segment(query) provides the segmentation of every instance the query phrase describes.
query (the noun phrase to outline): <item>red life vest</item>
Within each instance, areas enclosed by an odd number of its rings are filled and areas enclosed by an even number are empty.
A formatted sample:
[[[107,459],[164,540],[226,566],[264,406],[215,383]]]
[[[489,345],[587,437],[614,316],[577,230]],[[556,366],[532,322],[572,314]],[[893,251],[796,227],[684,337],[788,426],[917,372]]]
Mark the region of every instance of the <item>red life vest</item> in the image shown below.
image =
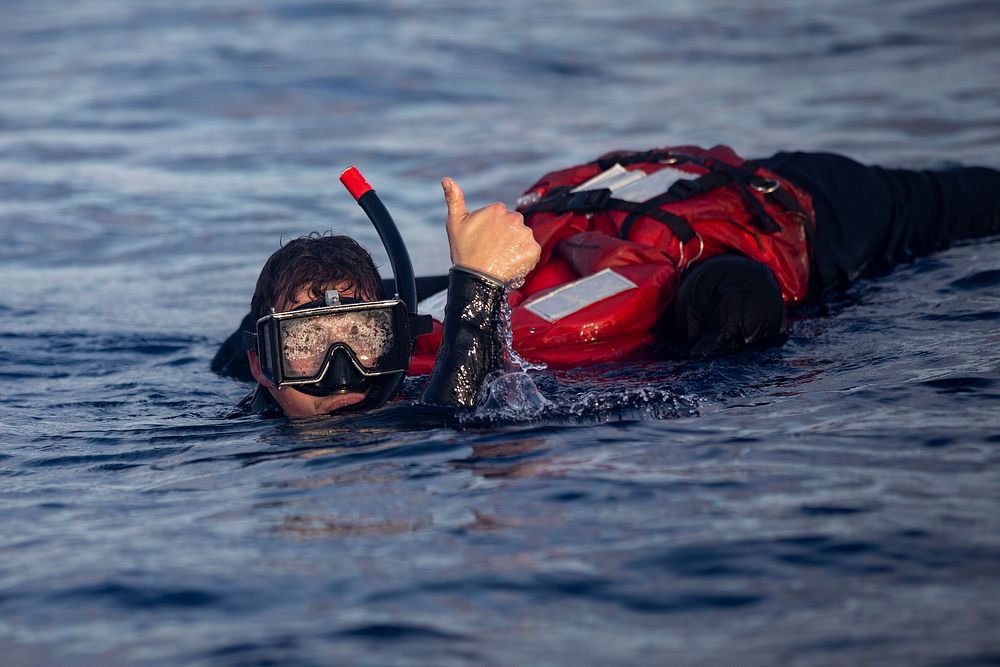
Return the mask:
[[[685,145],[641,152],[621,151],[606,154],[595,161],[546,174],[519,199],[518,207],[542,248],[540,261],[521,287],[511,291],[513,345],[524,359],[563,368],[624,358],[642,351],[654,342],[653,328],[672,302],[684,271],[717,254],[738,253],[767,265],[776,275],[786,306],[803,300],[808,286],[810,240],[816,223],[810,195],[772,172],[739,157],[726,145],[706,149]],[[410,374],[430,372],[441,338],[441,325],[436,320],[434,331],[417,339]],[[600,182],[584,190],[578,187],[596,177],[634,180],[663,171],[660,176],[612,190],[601,186]]]

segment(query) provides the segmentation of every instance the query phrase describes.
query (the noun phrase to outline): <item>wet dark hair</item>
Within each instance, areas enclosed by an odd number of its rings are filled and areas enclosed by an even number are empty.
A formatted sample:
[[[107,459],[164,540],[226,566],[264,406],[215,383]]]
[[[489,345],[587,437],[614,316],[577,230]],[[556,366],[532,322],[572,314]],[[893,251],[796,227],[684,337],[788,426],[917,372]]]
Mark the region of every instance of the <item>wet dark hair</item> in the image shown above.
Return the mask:
[[[335,284],[351,290],[358,299],[375,300],[382,298],[381,280],[370,254],[349,236],[314,233],[298,238],[286,244],[270,256],[261,270],[251,302],[251,311],[254,322],[268,314],[277,302],[290,303],[302,288],[309,287],[312,299],[323,298],[325,289]]]

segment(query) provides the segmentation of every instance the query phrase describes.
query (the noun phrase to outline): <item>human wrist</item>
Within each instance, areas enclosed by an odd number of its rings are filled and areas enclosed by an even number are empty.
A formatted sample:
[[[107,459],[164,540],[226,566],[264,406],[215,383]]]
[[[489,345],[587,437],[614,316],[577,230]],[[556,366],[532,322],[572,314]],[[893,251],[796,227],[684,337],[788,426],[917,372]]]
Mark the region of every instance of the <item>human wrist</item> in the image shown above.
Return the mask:
[[[452,266],[451,271],[458,271],[466,273],[479,278],[483,281],[501,288],[506,288],[508,283],[499,277],[481,270],[458,264]]]

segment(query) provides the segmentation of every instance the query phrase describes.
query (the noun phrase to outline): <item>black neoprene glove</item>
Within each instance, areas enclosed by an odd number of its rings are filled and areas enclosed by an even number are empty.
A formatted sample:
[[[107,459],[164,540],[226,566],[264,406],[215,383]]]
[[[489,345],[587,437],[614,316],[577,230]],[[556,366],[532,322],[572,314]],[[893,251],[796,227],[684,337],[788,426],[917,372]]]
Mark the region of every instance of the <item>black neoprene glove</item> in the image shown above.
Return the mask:
[[[723,255],[708,259],[693,269],[683,278],[676,297],[673,322],[674,335],[679,343],[690,350],[691,356],[702,357],[735,351],[755,343],[776,339],[787,332],[787,319],[779,285],[772,271],[765,265],[739,255]]]
[[[475,405],[479,390],[487,375],[503,366],[503,347],[499,322],[501,307],[506,296],[505,285],[481,273],[455,267],[450,270],[445,320],[444,318],[442,341],[431,377],[423,392],[423,402],[436,405],[471,407]]]

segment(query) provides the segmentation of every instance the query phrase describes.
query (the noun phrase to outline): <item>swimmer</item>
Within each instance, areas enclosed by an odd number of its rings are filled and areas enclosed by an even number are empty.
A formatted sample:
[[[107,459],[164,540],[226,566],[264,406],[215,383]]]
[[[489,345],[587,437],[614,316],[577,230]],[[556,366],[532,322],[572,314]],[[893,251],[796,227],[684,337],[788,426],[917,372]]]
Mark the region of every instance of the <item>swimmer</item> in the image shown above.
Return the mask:
[[[526,192],[515,212],[498,203],[470,212],[457,182],[443,179],[452,267],[449,275],[415,280],[420,299],[447,285],[447,308],[442,327],[388,325],[353,342],[333,323],[307,341],[297,328],[280,349],[234,333],[213,360],[213,370],[248,379],[240,358],[259,385],[241,405],[248,412],[276,412],[295,417],[379,406],[393,393],[378,389],[379,366],[364,359],[381,358],[385,372],[433,366],[422,400],[437,405],[473,406],[483,378],[503,365],[498,315],[510,284],[526,276],[523,286],[510,292],[514,344],[523,357],[561,367],[613,361],[665,343],[692,356],[707,356],[784,340],[788,311],[845,288],[854,279],[883,273],[896,264],[944,248],[953,241],[1000,233],[1000,171],[981,167],[957,167],[934,172],[869,167],[837,154],[784,153],[748,162],[721,145],[708,150],[687,146],[640,152],[615,152],[583,165],[548,174]],[[348,237],[314,235],[291,242],[271,256],[261,273],[244,329],[280,331],[277,322],[297,321],[296,312],[374,303],[383,298],[381,281],[369,255]],[[305,362],[306,372],[297,381],[273,372],[279,367],[297,368]],[[391,348],[419,329],[415,351]],[[261,365],[261,350],[271,350],[272,363]]]
[[[315,416],[342,410],[378,407],[394,395],[410,361],[411,334],[404,309],[384,298],[382,281],[369,253],[349,237],[315,234],[289,242],[267,260],[258,278],[243,336],[249,372],[259,385],[240,404],[249,412],[279,412],[289,417]],[[450,177],[441,180],[447,207],[446,227],[453,266],[448,277],[449,305],[438,372],[433,373],[424,393],[424,401],[446,405],[471,403],[483,378],[501,363],[495,323],[507,285],[526,275],[538,261],[540,248],[520,214],[498,203],[469,212],[461,189]],[[409,259],[403,247],[386,246],[397,277],[397,290],[403,291]],[[416,311],[416,303],[410,303],[407,310]],[[212,368],[218,368],[219,354]]]

